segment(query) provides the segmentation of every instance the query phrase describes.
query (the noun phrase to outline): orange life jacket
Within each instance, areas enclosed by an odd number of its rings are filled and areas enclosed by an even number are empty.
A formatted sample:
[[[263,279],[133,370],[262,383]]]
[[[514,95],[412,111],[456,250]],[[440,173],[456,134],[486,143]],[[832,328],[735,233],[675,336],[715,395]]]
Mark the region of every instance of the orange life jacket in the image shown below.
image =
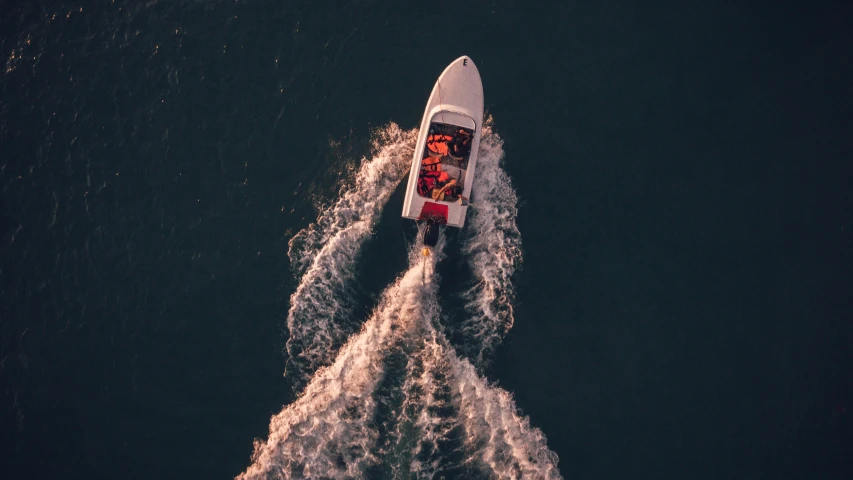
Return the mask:
[[[441,157],[428,156],[422,160],[422,168],[427,171],[440,171],[440,165]]]
[[[448,150],[451,155],[455,157],[466,157],[470,152],[472,137],[466,130],[461,128],[456,131],[455,137],[452,141],[448,143]]]
[[[430,152],[436,155],[448,155],[448,142],[454,138],[448,135],[433,134],[428,136],[427,141],[427,146]]]

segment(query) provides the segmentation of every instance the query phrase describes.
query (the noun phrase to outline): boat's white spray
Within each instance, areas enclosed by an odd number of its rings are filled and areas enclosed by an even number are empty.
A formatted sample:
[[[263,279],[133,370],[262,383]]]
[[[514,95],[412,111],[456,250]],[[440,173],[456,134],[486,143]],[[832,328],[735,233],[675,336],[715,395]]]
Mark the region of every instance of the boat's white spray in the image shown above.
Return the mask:
[[[503,142],[499,136],[492,132],[491,118],[487,118],[481,139],[472,194],[473,208],[469,209],[467,224],[463,232],[462,252],[466,257],[473,274],[474,284],[462,294],[466,304],[466,315],[458,326],[465,340],[464,352],[476,365],[481,365],[512,327],[514,320],[513,312],[514,290],[512,280],[522,260],[521,236],[516,224],[518,198],[509,177],[501,165],[504,158]]]
[[[511,394],[491,384],[478,374],[473,365],[466,359],[459,358],[440,333],[431,328],[426,328],[427,332],[423,354],[424,372],[421,377],[429,377],[432,383],[424,382],[425,397],[414,429],[420,440],[411,471],[421,473],[420,477],[477,478],[484,474],[490,478],[526,478],[547,479],[560,478],[557,467],[558,457],[547,448],[545,435],[538,429],[530,425],[528,418],[519,415]]]
[[[350,312],[349,303],[356,259],[364,243],[368,239],[390,196],[411,165],[412,153],[417,130],[402,131],[395,123],[375,131],[372,145],[373,158],[364,158],[352,181],[342,186],[337,200],[322,211],[316,222],[295,235],[289,243],[289,255],[294,272],[300,279],[297,287],[291,298],[287,321],[288,339],[286,345],[288,356],[287,375],[296,387],[300,387],[319,367],[330,364],[335,354],[352,330],[345,320]]]
[[[435,314],[436,302],[424,301],[424,297],[435,297],[433,274],[434,262],[414,257],[411,268],[383,293],[380,303],[368,321],[341,349],[333,364],[318,370],[298,399],[272,418],[267,442],[256,442],[252,466],[239,478],[362,478],[365,470],[383,460],[374,450],[378,435],[372,425],[382,399],[374,395],[385,373],[384,362],[388,352]]]
[[[435,265],[442,255],[443,238],[431,257],[421,257],[419,241],[410,250],[410,268],[384,292],[372,315],[338,352],[323,349],[334,345],[346,284],[353,280],[353,261],[381,211],[381,204],[362,211],[354,190],[343,189],[339,200],[322,213],[319,220],[291,243],[291,257],[303,275],[292,301],[303,305],[291,310],[287,323],[301,340],[299,353],[304,360],[302,372],[312,376],[298,399],[272,418],[268,440],[256,442],[251,466],[238,478],[559,478],[556,455],[547,448],[544,435],[519,414],[510,394],[483,379],[469,360],[458,356],[442,332]],[[493,239],[481,240],[473,230],[464,236],[463,252],[467,253],[478,282],[464,294],[468,316],[461,326],[475,344],[473,362],[480,362],[512,325],[512,276],[521,259],[519,234],[514,222],[517,199],[506,174],[499,168],[503,153],[501,139],[488,128],[483,132],[472,201],[479,212],[469,218],[468,227]],[[393,152],[409,152],[402,169],[408,168],[415,133],[399,131],[399,136],[384,135],[385,144],[377,144],[377,156],[363,163],[358,176],[389,179],[373,182],[372,196],[387,199],[397,184],[389,178],[399,173],[367,174],[385,162],[384,172],[397,172]],[[322,366],[335,354],[334,361],[313,373],[311,365]],[[307,286],[324,290],[315,296]]]

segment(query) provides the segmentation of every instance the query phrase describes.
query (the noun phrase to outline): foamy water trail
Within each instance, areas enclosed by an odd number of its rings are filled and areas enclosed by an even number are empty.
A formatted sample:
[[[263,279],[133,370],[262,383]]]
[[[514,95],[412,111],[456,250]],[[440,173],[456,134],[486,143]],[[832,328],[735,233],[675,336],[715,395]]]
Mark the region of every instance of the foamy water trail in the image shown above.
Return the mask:
[[[412,463],[412,471],[420,473],[422,477],[432,478],[436,475],[452,478],[474,478],[478,477],[519,479],[524,478],[549,479],[561,478],[557,468],[558,458],[547,446],[544,434],[538,429],[531,426],[528,418],[519,415],[511,395],[506,391],[492,385],[479,375],[469,360],[459,358],[441,334],[433,329],[427,329],[423,357],[423,377],[424,402],[414,428],[422,439]]]
[[[514,291],[512,279],[522,260],[521,236],[516,224],[518,198],[509,177],[501,166],[504,157],[503,142],[497,133],[493,132],[490,117],[483,128],[472,195],[473,208],[469,210],[466,227],[463,234],[462,252],[467,258],[476,283],[462,295],[466,303],[466,317],[459,326],[465,339],[463,353],[477,365],[481,365],[512,327],[514,320],[513,311]]]
[[[454,393],[449,375],[449,365],[442,356],[442,345],[436,337],[437,332],[430,323],[422,328],[414,349],[409,356],[403,392],[405,396],[397,423],[394,439],[396,443],[395,451],[400,453],[387,459],[393,469],[395,478],[431,478],[444,475],[450,478],[471,478],[470,469],[465,465],[464,432],[458,417],[457,399]]]
[[[269,439],[256,442],[252,465],[238,479],[280,478],[559,478],[556,455],[547,448],[545,436],[519,414],[510,394],[494,386],[478,375],[471,363],[458,357],[436,325],[440,315],[437,297],[438,278],[433,267],[440,257],[419,258],[420,245],[413,247],[408,271],[383,293],[381,303],[359,333],[344,345],[334,363],[317,371],[300,398],[271,419]]]
[[[503,156],[502,141],[486,124],[481,141],[474,191],[462,248],[475,276],[475,284],[464,293],[466,318],[459,324],[467,342],[461,345],[465,358],[459,356],[443,333],[443,327],[437,295],[439,280],[434,267],[443,255],[444,236],[431,257],[421,257],[419,240],[410,250],[410,268],[382,293],[380,303],[358,333],[352,336],[330,362],[348,329],[341,321],[348,312],[345,304],[357,254],[388,198],[408,167],[416,132],[402,132],[392,124],[375,143],[377,155],[362,164],[353,187],[343,188],[337,202],[322,212],[318,221],[291,241],[290,257],[301,280],[294,296],[288,322],[293,340],[287,347],[300,374],[308,375],[318,368],[297,400],[271,419],[269,439],[256,442],[251,466],[238,478],[436,478],[560,478],[557,457],[547,446],[545,436],[519,413],[510,393],[491,384],[476,370],[512,326],[513,276],[521,260],[520,235],[516,226],[517,198],[509,179],[500,166]],[[373,191],[372,204],[365,205],[364,192]]]
[[[437,315],[436,286],[433,277],[435,258],[425,260],[413,255],[412,267],[384,292],[378,307],[359,333],[353,336],[341,349],[334,363],[317,371],[299,398],[271,420],[270,435],[266,442],[256,442],[252,466],[238,478],[246,479],[265,478],[364,478],[365,472],[382,462],[384,454],[375,447],[379,436],[373,424],[384,399],[375,395],[387,371],[383,368],[387,356],[403,344],[411,344],[414,340],[406,336],[418,331],[418,327]]]
[[[486,380],[479,376],[471,363],[448,352],[452,380],[460,398],[459,417],[466,432],[465,448],[468,461],[484,464],[496,477],[518,479],[526,478],[547,479],[561,478],[557,466],[558,456],[548,448],[546,438],[540,430],[530,425],[529,419],[518,415],[517,408],[509,392],[488,384]]]
[[[316,369],[331,362],[334,354],[355,327],[345,321],[351,309],[348,303],[352,297],[352,283],[357,256],[379,218],[388,199],[409,168],[417,130],[402,131],[395,123],[374,132],[372,158],[363,159],[353,181],[342,187],[337,200],[322,211],[316,222],[294,236],[289,243],[289,256],[296,275],[301,277],[295,291],[291,296],[287,322],[289,336],[286,346],[289,358],[286,374],[298,389]]]

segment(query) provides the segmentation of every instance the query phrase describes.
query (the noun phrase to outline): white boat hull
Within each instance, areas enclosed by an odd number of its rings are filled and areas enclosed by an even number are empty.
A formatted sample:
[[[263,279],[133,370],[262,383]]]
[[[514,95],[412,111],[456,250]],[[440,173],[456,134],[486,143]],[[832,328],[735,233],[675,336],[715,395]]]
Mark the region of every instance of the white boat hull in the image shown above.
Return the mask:
[[[420,129],[408,182],[407,191],[403,206],[402,217],[416,220],[431,220],[458,228],[464,226],[468,205],[464,199],[470,198],[482,128],[484,103],[482,85],[479,73],[472,60],[464,55],[451,63],[440,76],[433,89],[425,110]],[[425,197],[418,193],[418,182],[430,127],[434,123],[457,126],[474,131],[462,185],[462,200],[444,201]]]

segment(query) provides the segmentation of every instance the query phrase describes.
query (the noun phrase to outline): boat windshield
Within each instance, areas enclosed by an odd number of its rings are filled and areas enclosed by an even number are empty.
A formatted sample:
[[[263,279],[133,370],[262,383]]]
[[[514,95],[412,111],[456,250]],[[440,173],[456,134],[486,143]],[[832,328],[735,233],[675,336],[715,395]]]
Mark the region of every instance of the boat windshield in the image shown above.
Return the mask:
[[[434,122],[430,126],[422,157],[417,189],[420,196],[438,201],[456,201],[460,197],[465,185],[467,167],[475,132],[472,129],[444,123]]]

